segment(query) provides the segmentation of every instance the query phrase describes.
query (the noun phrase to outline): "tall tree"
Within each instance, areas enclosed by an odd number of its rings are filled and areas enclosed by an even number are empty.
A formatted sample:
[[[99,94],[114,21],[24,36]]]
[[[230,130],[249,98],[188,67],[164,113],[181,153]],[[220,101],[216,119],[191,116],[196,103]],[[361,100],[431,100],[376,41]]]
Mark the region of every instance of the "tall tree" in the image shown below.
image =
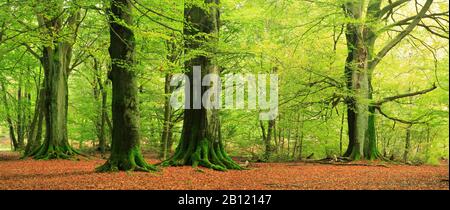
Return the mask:
[[[116,171],[120,170],[129,171],[135,170],[142,171],[147,171],[156,170],[155,167],[147,163],[142,155],[140,145],[140,134],[139,130],[140,119],[139,112],[138,89],[135,68],[135,37],[132,29],[133,23],[132,4],[127,0],[110,0],[109,22],[110,26],[110,43],[109,52],[111,59],[112,67],[109,73],[109,78],[112,82],[112,99],[113,127],[112,136],[111,155],[105,164],[96,169],[100,172]]]
[[[207,108],[203,105],[198,109],[193,108],[195,103],[202,103],[202,96],[208,91],[212,91],[206,86],[201,86],[200,97],[194,97],[195,87],[193,82],[189,82],[189,98],[186,99],[191,105],[184,110],[184,118],[181,139],[173,156],[163,163],[163,165],[191,165],[194,167],[201,166],[217,170],[238,169],[242,168],[230,158],[225,151],[221,136],[220,128],[221,129],[218,109],[214,108]],[[202,79],[206,74],[212,74],[219,75],[220,71],[218,66],[214,64],[212,60],[215,52],[215,42],[217,42],[219,30],[219,0],[203,0],[204,5],[190,4],[185,3],[185,7],[184,16],[186,23],[183,30],[184,35],[187,39],[185,45],[186,54],[191,54],[196,51],[207,51],[200,55],[196,55],[184,63],[189,80],[193,81],[194,73],[194,66],[200,66]]]
[[[44,44],[42,47],[42,56],[40,59],[44,69],[45,93],[44,97],[46,132],[43,144],[33,152],[28,155],[34,158],[39,159],[70,158],[80,153],[71,147],[68,140],[67,127],[68,95],[68,76],[70,72],[70,64],[72,56],[72,49],[77,35],[77,31],[80,23],[80,16],[79,9],[73,5],[64,5],[68,3],[60,0],[51,0],[39,5],[41,10],[37,13],[39,25],[45,35],[44,40]],[[69,36],[65,33],[69,31]]]
[[[375,68],[387,53],[416,28],[431,6],[433,0],[427,0],[420,10],[417,15],[413,16],[401,21],[406,27],[392,39],[377,53],[375,53],[375,43],[380,34],[384,32],[384,29],[378,30],[377,28],[395,8],[408,2],[408,0],[399,0],[395,2],[391,2],[386,6],[381,9],[382,0],[366,0],[362,1],[349,1],[345,3],[343,7],[346,15],[350,20],[346,27],[346,34],[348,53],[345,69],[345,75],[347,82],[348,96],[346,100],[347,107],[349,143],[347,150],[344,155],[356,159],[377,159],[382,157],[377,148],[376,138],[375,115],[377,110],[381,111],[380,108],[381,104],[402,98],[426,93],[436,88],[435,86],[425,91],[415,94],[407,94],[398,96],[390,97],[377,102],[373,102],[373,95],[372,78]]]

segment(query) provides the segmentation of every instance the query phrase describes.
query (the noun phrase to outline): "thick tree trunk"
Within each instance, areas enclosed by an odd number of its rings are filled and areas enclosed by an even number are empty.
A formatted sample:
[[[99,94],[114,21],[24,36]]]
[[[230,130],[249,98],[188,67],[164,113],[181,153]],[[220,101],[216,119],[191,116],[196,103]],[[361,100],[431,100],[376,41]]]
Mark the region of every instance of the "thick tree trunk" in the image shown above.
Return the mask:
[[[68,140],[67,127],[68,95],[68,80],[69,68],[72,55],[72,44],[74,41],[69,38],[61,36],[62,32],[64,26],[72,30],[78,20],[79,15],[78,11],[72,11],[68,19],[63,19],[61,13],[65,12],[63,2],[54,2],[55,12],[60,15],[52,17],[53,14],[38,15],[38,22],[41,27],[46,30],[46,35],[53,40],[50,46],[43,46],[43,55],[41,59],[45,75],[45,84],[44,93],[45,91],[44,113],[46,129],[45,138],[43,144],[29,155],[36,159],[60,159],[58,158],[68,159],[80,153],[71,147]],[[64,20],[67,23],[63,24]]]
[[[112,68],[109,73],[109,77],[112,82],[112,102],[113,124],[111,155],[105,164],[96,169],[100,172],[105,172],[122,170],[127,171],[133,170],[144,171],[156,170],[156,168],[146,162],[141,152],[140,143],[140,123],[138,93],[136,74],[133,68],[135,63],[134,57],[135,45],[135,40],[133,31],[129,27],[133,26],[132,11],[132,4],[127,0],[111,0],[110,29],[110,44],[109,51],[112,62]]]
[[[193,167],[202,166],[216,170],[237,169],[242,168],[234,162],[226,153],[221,139],[220,124],[218,110],[214,108],[207,109],[202,105],[196,109],[193,107],[194,103],[201,102],[203,94],[207,91],[212,91],[208,87],[202,86],[199,97],[194,96],[193,71],[194,66],[202,67],[201,76],[211,73],[219,75],[219,68],[212,64],[210,57],[201,55],[196,57],[185,63],[188,72],[187,74],[190,80],[190,99],[185,99],[190,101],[190,107],[184,110],[184,119],[181,140],[173,156],[161,164],[163,165],[192,165]],[[204,9],[194,5],[186,5],[185,12],[185,19],[192,27],[185,25],[184,32],[187,38],[195,37],[204,33],[217,38],[219,27],[219,19],[218,0],[205,0],[205,3],[210,7],[209,11],[205,11]],[[206,38],[202,41],[196,40],[187,40],[186,48],[189,50],[195,50],[205,46],[205,42],[216,40]]]
[[[349,143],[347,150],[344,155],[355,160],[362,159],[377,159],[381,157],[378,151],[376,141],[375,118],[375,107],[371,105],[372,96],[373,92],[371,84],[371,76],[373,69],[369,69],[369,62],[373,56],[373,52],[376,36],[368,25],[364,23],[354,24],[356,23],[348,23],[346,29],[346,34],[348,54],[345,69],[345,75],[347,83],[348,96],[346,101],[347,109],[347,116]],[[379,9],[379,3],[369,4],[368,11],[364,11],[364,5],[359,5],[362,3],[346,4],[345,10],[347,16],[356,19],[365,19],[368,14],[372,14]]]
[[[78,154],[80,153],[76,151],[69,145],[67,131],[67,120],[68,98],[68,90],[66,62],[70,61],[68,46],[61,43],[56,43],[53,48],[45,46],[43,59],[45,74],[46,75],[44,91],[45,95],[44,99],[46,132],[44,141],[40,148],[35,151],[30,155],[36,159],[55,159],[62,158],[66,159]]]

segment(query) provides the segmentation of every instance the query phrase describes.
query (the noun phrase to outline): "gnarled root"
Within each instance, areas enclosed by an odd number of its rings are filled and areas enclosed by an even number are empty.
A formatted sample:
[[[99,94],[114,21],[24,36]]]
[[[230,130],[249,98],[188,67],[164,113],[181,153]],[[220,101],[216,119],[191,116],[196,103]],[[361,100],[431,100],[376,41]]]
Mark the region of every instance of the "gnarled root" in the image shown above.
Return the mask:
[[[31,153],[28,155],[22,158],[31,157],[37,160],[41,160],[60,159],[71,159],[78,155],[83,156],[87,156],[73,148],[67,144],[65,144],[62,146],[56,146],[47,144],[43,144]]]
[[[172,166],[191,165],[195,168],[199,166],[221,171],[225,171],[229,169],[236,170],[240,170],[243,168],[235,163],[226,153],[220,143],[211,143],[205,139],[196,144],[195,150],[191,148],[184,150],[178,148],[173,156],[169,159],[161,163],[162,166]]]
[[[111,156],[107,161],[106,163],[101,166],[97,167],[96,170],[98,172],[106,172],[129,171],[140,171],[145,172],[158,171],[157,167],[147,163],[140,152],[137,150],[133,150],[127,155],[123,155],[111,154]]]

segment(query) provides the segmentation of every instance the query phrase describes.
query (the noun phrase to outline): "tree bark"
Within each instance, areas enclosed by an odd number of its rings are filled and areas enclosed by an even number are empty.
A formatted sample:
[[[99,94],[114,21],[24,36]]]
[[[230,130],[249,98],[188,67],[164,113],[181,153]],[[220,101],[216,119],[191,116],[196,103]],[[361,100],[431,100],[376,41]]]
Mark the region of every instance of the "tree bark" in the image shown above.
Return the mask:
[[[112,82],[112,99],[113,127],[112,136],[111,155],[105,164],[97,168],[98,172],[120,171],[118,170],[129,171],[135,170],[142,171],[147,171],[156,170],[156,168],[146,162],[141,152],[140,143],[140,123],[138,93],[138,88],[136,74],[134,70],[135,60],[134,56],[135,48],[135,40],[133,31],[130,27],[133,25],[132,12],[132,4],[127,0],[111,0],[110,3],[111,10],[109,15],[110,33],[110,43],[109,52],[112,63],[112,68],[109,74],[109,78]]]
[[[46,128],[45,138],[43,144],[29,155],[35,159],[69,159],[76,155],[81,154],[70,146],[68,139],[67,128],[68,94],[68,81],[69,67],[72,55],[72,47],[75,40],[70,38],[62,37],[63,25],[69,29],[73,30],[78,20],[79,15],[79,11],[72,11],[69,15],[68,19],[64,20],[61,14],[53,18],[54,14],[38,15],[38,22],[41,27],[46,30],[46,35],[52,40],[51,44],[43,47],[43,54],[41,61],[44,68],[45,94],[44,101],[45,113],[44,115]],[[54,11],[59,14],[65,12],[63,2],[51,2],[52,6],[57,9]],[[63,24],[65,22],[68,24]]]
[[[349,143],[347,150],[344,155],[355,160],[367,158],[372,159],[378,158],[378,151],[376,147],[375,122],[375,109],[369,104],[372,97],[371,78],[371,69],[369,69],[369,62],[372,58],[374,45],[376,37],[369,25],[363,21],[371,15],[375,11],[379,10],[379,2],[364,5],[365,1],[359,2],[347,3],[344,8],[347,16],[358,21],[360,23],[348,23],[346,27],[346,34],[348,54],[345,67],[345,75],[347,83],[348,96],[346,100],[347,110],[347,116]]]
[[[166,166],[171,165],[191,165],[194,167],[201,166],[217,170],[240,169],[241,167],[232,160],[226,153],[222,142],[220,129],[219,110],[214,108],[208,109],[201,105],[198,109],[193,108],[194,103],[201,102],[203,94],[211,88],[205,86],[201,87],[201,97],[194,97],[193,74],[193,70],[194,66],[199,66],[202,68],[201,75],[202,77],[207,74],[212,73],[218,76],[220,72],[218,67],[212,63],[211,56],[215,53],[210,51],[207,55],[198,55],[185,63],[190,81],[190,108],[185,108],[183,126],[181,139],[174,155],[162,164]],[[188,38],[185,48],[190,51],[198,50],[204,48],[207,42],[214,44],[218,36],[219,28],[219,0],[205,0],[204,3],[209,6],[209,11],[194,5],[185,5],[185,9],[184,16],[187,23],[184,28],[184,34]],[[208,37],[201,40],[189,40],[193,37],[204,36],[203,33],[211,36],[215,38]],[[195,102],[193,100],[201,100]]]
[[[377,147],[376,128],[376,114],[377,104],[372,102],[373,98],[372,75],[375,68],[385,55],[414,29],[431,6],[433,0],[427,0],[417,15],[411,18],[411,22],[407,27],[391,40],[376,54],[374,53],[375,43],[377,38],[377,34],[372,27],[378,22],[382,20],[381,14],[385,13],[380,9],[381,1],[377,0],[373,1],[364,1],[347,2],[343,9],[348,17],[354,20],[347,24],[346,31],[348,54],[346,62],[345,73],[347,84],[348,96],[346,102],[347,106],[349,138],[349,145],[344,155],[355,160],[360,159],[380,159],[382,156]],[[399,4],[391,3],[388,7],[396,7],[405,2]]]

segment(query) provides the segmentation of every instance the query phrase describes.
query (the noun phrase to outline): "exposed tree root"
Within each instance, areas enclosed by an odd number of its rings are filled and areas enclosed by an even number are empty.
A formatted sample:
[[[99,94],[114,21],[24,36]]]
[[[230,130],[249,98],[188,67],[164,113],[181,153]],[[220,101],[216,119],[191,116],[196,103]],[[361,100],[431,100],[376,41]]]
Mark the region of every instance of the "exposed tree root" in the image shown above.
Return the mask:
[[[127,155],[113,155],[108,159],[106,163],[101,166],[97,167],[96,170],[98,172],[107,172],[128,171],[138,171],[147,172],[158,171],[157,167],[147,163],[138,149],[134,149]]]
[[[195,150],[191,147],[186,150],[183,150],[178,147],[175,153],[172,157],[167,160],[160,163],[163,166],[173,166],[192,165],[195,169],[199,166],[221,171],[232,170],[242,170],[243,168],[232,160],[226,153],[220,143],[211,143],[205,139],[196,144]]]
[[[372,149],[369,153],[369,154],[363,156],[358,150],[354,149],[352,149],[349,155],[344,154],[344,157],[342,158],[347,158],[352,161],[365,160],[379,160],[388,161],[388,159],[383,156],[377,149]]]
[[[42,144],[41,146],[28,155],[24,155],[23,158],[31,157],[37,160],[41,160],[60,159],[72,159],[76,156],[81,156],[88,157],[67,144],[65,144],[62,146],[57,146],[46,144]]]

